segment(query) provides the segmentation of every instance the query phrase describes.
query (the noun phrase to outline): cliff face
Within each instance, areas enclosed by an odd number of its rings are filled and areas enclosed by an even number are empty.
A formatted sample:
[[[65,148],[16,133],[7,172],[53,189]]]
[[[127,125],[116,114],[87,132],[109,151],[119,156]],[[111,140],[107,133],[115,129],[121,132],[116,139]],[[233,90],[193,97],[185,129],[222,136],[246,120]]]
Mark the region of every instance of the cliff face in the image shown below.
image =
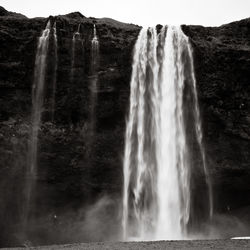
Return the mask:
[[[51,21],[56,21],[58,41],[58,59],[57,86],[55,100],[55,123],[50,122],[50,97],[52,81],[52,69],[55,59],[50,42],[46,81],[45,102],[42,118],[42,124],[39,134],[39,151],[35,201],[31,209],[33,217],[41,222],[32,224],[30,233],[34,244],[109,239],[118,235],[120,215],[118,209],[121,205],[122,181],[122,163],[124,143],[125,123],[129,100],[130,82],[133,48],[140,30],[139,26],[121,23],[111,19],[102,19],[86,18],[79,13],[72,13],[65,16],[51,17]],[[250,84],[250,19],[214,28],[206,28],[199,26],[183,26],[183,30],[191,39],[194,48],[196,77],[201,110],[208,164],[213,184],[216,212],[231,213],[242,218],[242,211],[250,205],[249,186],[250,170]],[[23,188],[30,134],[32,97],[31,97],[37,41],[48,19],[41,18],[29,19],[19,14],[10,13],[1,8],[0,14],[0,173],[0,231],[4,232],[0,237],[0,245],[19,244],[17,232],[22,212],[22,201],[25,196]],[[100,43],[100,64],[98,70],[98,89],[95,109],[96,113],[95,132],[90,135],[91,119],[91,74],[90,66],[91,40],[93,36],[93,24],[95,22]],[[97,224],[91,228],[101,227],[94,234],[75,221],[85,221],[96,214],[81,211],[90,211],[89,206],[96,212],[101,206],[106,212],[101,215],[106,227]],[[72,36],[81,22],[80,32],[82,41],[77,44],[76,63],[74,67],[75,81],[71,81]],[[101,202],[94,203],[102,197]]]
[[[214,28],[207,28],[196,26],[184,26],[183,29],[188,36],[192,39],[195,55],[195,68],[201,109],[208,163],[212,178],[215,200],[215,209],[220,212],[228,210],[234,211],[245,206],[249,206],[250,202],[249,192],[250,190],[249,180],[250,174],[250,153],[249,148],[250,144],[250,121],[249,117],[250,107],[250,31],[250,18],[240,21]]]
[[[49,218],[56,214],[60,221],[65,214],[92,204],[101,197],[108,196],[114,200],[121,197],[123,142],[125,127],[125,116],[129,98],[130,81],[133,47],[140,29],[138,26],[120,23],[110,19],[102,19],[86,18],[79,13],[73,13],[66,16],[60,16],[56,18],[58,42],[58,62],[55,116],[55,123],[50,122],[50,97],[52,82],[52,70],[55,60],[53,53],[52,42],[50,42],[49,49],[45,96],[45,103],[42,118],[43,122],[39,134],[39,162],[36,186],[36,201],[31,209],[37,213],[34,217]],[[31,98],[36,51],[38,39],[48,20],[43,18],[28,19],[9,15],[5,13],[0,18],[0,76],[0,150],[1,160],[0,165],[1,173],[0,182],[2,192],[0,206],[1,223],[2,241],[6,242],[9,238],[12,243],[15,227],[19,225],[22,212],[22,202],[25,198],[24,190],[25,170],[27,166],[30,135],[32,96]],[[97,93],[95,130],[94,134],[90,136],[91,116],[91,73],[90,67],[91,61],[90,54],[94,21],[96,25],[100,44],[100,59],[98,71],[98,89]],[[72,41],[73,33],[77,31],[79,23],[80,27],[81,41],[76,41],[76,51],[74,69],[74,81],[71,80],[72,68]],[[118,211],[117,206],[120,204],[116,201],[111,204],[111,213]],[[113,214],[114,219],[119,217]],[[10,218],[5,218],[7,213]]]

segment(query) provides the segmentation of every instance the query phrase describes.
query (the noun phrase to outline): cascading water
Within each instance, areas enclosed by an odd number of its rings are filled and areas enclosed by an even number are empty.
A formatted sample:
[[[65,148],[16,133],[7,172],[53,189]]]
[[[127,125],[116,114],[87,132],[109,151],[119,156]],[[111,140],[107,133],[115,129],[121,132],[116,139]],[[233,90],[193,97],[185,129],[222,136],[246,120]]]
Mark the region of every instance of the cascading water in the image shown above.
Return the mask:
[[[90,132],[92,138],[95,128],[95,109],[97,98],[97,86],[98,76],[97,72],[99,63],[99,43],[98,38],[96,32],[96,27],[94,23],[93,30],[93,38],[91,42],[91,84],[90,88],[91,92],[91,113],[90,117],[91,121],[90,127],[91,133]]]
[[[141,240],[182,239],[186,238],[190,214],[192,198],[191,191],[191,174],[190,150],[187,135],[187,127],[184,109],[184,89],[187,84],[191,91],[194,102],[193,107],[195,132],[194,136],[199,146],[205,180],[208,191],[208,200],[210,215],[212,217],[212,196],[211,185],[205,163],[205,153],[202,143],[202,134],[193,62],[192,51],[188,38],[182,31],[180,27],[163,27],[159,35],[154,28],[142,29],[135,46],[131,82],[130,105],[125,138],[124,167],[123,224],[124,240],[135,238]]]
[[[25,228],[27,223],[30,207],[30,202],[32,194],[32,190],[34,189],[34,179],[36,178],[37,168],[37,162],[38,140],[38,135],[40,127],[42,108],[43,110],[44,92],[45,74],[46,72],[47,58],[51,25],[49,20],[45,29],[42,33],[41,37],[39,39],[36,55],[35,65],[34,80],[32,92],[32,111],[31,132],[29,150],[29,161],[26,173],[26,177],[25,202],[23,223]]]
[[[53,34],[54,52],[54,57],[55,63],[54,61],[53,75],[52,98],[51,116],[52,121],[54,121],[55,111],[55,97],[56,91],[57,73],[58,61],[57,44],[57,35],[56,26],[56,22],[54,22],[53,27]]]
[[[79,24],[76,32],[74,32],[72,39],[72,49],[71,64],[71,82],[73,81],[74,77],[74,72],[75,62],[76,46],[76,41],[80,40],[81,38],[80,32],[81,24]]]
[[[91,42],[91,67],[92,75],[93,75],[97,76],[96,71],[98,67],[99,59],[99,42],[96,32],[96,27],[94,23],[93,28],[93,38]]]

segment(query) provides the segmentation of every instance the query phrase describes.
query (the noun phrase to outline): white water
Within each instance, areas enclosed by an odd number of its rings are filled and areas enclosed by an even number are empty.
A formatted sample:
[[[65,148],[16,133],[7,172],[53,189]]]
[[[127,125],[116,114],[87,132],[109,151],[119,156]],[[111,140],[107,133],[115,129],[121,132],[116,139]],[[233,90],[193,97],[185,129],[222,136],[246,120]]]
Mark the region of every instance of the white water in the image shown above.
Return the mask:
[[[190,183],[191,173],[189,152],[184,115],[183,93],[186,79],[189,83],[194,101],[194,114],[196,137],[202,160],[202,166],[208,188],[208,204],[210,213],[212,217],[212,196],[211,185],[206,167],[205,152],[202,143],[202,134],[195,79],[191,46],[188,39],[179,27],[164,27],[158,36],[153,28],[141,30],[135,46],[131,82],[130,105],[125,138],[124,167],[123,223],[124,239],[152,240],[171,239],[187,239],[187,228],[190,217],[191,198]]]
[[[53,75],[52,98],[52,106],[51,110],[52,116],[52,121],[54,121],[55,111],[55,98],[56,90],[57,74],[58,60],[57,43],[57,35],[56,26],[56,22],[54,22],[53,27],[53,33],[54,51],[54,64]]]
[[[74,41],[81,38],[80,36],[80,32],[81,24],[78,24],[78,27],[76,32],[74,32],[72,40],[73,39]]]
[[[99,57],[99,41],[96,32],[96,27],[94,23],[93,30],[93,37],[91,43],[91,76],[90,80],[91,84],[90,88],[91,94],[91,98],[90,103],[91,107],[90,122],[90,132],[91,138],[93,137],[95,130],[95,126],[96,120],[95,113],[97,98],[97,89],[98,75]]]
[[[93,79],[91,88],[93,92],[97,92],[96,91],[97,86],[96,85],[98,76],[97,73],[99,61],[99,41],[96,32],[96,27],[94,23],[93,28],[93,37],[91,43],[91,71],[92,79]]]
[[[46,62],[49,42],[50,26],[51,26],[49,21],[39,40],[36,57],[35,68],[34,82],[33,87],[32,100],[33,104],[32,105],[33,109],[32,114],[32,125],[31,148],[31,164],[30,173],[36,173],[37,148],[37,144],[38,134],[40,127],[42,109],[44,93],[44,88],[46,68]]]
[[[71,82],[73,82],[74,76],[75,61],[76,47],[76,41],[81,40],[80,30],[81,26],[81,24],[79,24],[76,32],[74,32],[72,39],[72,50],[71,54],[72,52],[71,59]]]
[[[49,42],[49,38],[51,25],[49,20],[45,29],[39,39],[36,55],[34,79],[32,93],[32,103],[31,132],[29,150],[29,164],[27,168],[26,175],[26,186],[25,193],[26,199],[24,203],[24,228],[27,222],[30,208],[30,204],[33,188],[34,190],[34,181],[36,177],[37,171],[37,163],[38,141],[38,134],[40,129],[41,117],[43,107],[44,97],[44,89],[46,69],[47,62],[47,58]]]

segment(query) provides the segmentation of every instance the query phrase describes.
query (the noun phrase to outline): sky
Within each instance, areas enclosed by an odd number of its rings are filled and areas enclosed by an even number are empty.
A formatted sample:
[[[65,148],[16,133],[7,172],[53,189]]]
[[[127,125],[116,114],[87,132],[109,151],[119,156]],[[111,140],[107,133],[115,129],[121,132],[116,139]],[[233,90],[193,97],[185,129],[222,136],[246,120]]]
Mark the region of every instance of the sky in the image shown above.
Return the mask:
[[[148,26],[153,26],[157,24],[170,24],[174,25],[183,24],[194,24],[206,26],[218,26],[227,23],[245,18],[250,17],[250,0],[72,0],[68,1],[64,0],[0,0],[0,6],[3,6],[7,10],[20,13],[25,15],[28,17],[47,17],[50,15],[67,14],[71,12],[78,11],[87,17],[94,17],[98,18],[107,17],[115,19],[122,22],[132,23],[147,27]]]

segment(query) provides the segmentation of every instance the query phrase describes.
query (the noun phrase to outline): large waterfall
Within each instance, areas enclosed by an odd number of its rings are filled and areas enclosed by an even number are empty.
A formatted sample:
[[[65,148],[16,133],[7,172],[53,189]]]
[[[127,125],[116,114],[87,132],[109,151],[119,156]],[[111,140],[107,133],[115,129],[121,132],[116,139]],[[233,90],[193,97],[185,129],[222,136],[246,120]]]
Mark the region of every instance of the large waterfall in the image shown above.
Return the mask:
[[[206,166],[205,152],[203,147],[201,125],[193,63],[192,50],[188,37],[182,31],[180,27],[169,26],[163,27],[159,35],[155,28],[142,29],[135,46],[131,83],[130,104],[125,137],[124,168],[123,225],[124,239],[128,240],[132,238],[142,240],[179,239],[185,239],[188,235],[188,225],[190,220],[192,203],[191,184],[192,176],[191,147],[189,141],[190,133],[188,128],[193,128],[193,136],[199,149],[200,167],[204,177],[204,182],[207,189],[207,205],[211,217],[213,212],[211,184]],[[189,89],[193,101],[191,107],[194,119],[191,125],[187,123],[187,119],[185,113],[185,88]]]
[[[27,169],[26,174],[26,188],[25,192],[26,198],[24,204],[24,216],[23,220],[25,227],[27,222],[30,208],[30,202],[35,179],[37,172],[37,163],[38,141],[38,135],[40,128],[42,109],[43,109],[44,93],[46,70],[49,41],[50,34],[51,28],[51,24],[49,20],[45,29],[39,39],[36,55],[35,66],[34,80],[32,92],[32,103],[31,132],[28,159],[29,160]]]

